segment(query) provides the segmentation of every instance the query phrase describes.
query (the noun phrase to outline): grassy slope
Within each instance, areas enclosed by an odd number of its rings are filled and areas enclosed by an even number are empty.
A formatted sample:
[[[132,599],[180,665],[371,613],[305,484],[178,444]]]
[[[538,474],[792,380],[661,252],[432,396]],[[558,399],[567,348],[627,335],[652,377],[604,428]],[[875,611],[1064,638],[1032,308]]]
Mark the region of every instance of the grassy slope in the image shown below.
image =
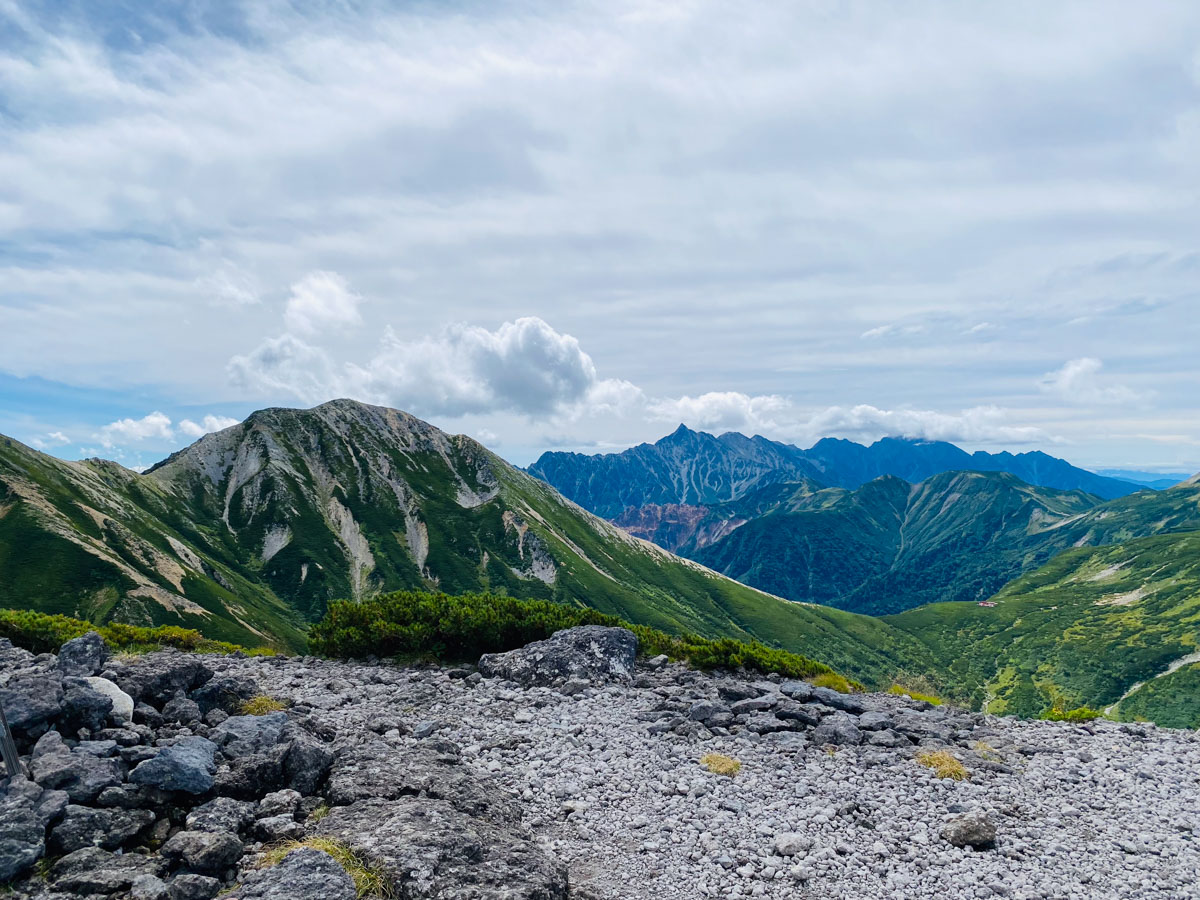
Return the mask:
[[[978,703],[987,700],[990,711],[1034,715],[1051,705],[1107,707],[1137,683],[1152,679],[1175,661],[1196,651],[1200,629],[1200,532],[1147,537],[1108,547],[1075,549],[1062,554],[1041,568],[1009,584],[993,598],[997,606],[989,609],[973,603],[935,604],[884,618],[888,623],[921,638],[937,658],[948,662],[950,677],[943,682],[947,690]],[[1192,676],[1181,672],[1179,683]],[[1161,713],[1163,700],[1155,702]]]
[[[782,601],[674,557],[657,547],[628,537],[575,505],[563,500],[542,482],[499,463],[506,495],[558,557],[567,561],[554,588],[554,599],[582,604],[639,623],[673,632],[690,631],[705,635],[753,639],[812,657],[873,685],[880,685],[900,671],[924,671],[934,666],[926,649],[914,638],[872,618],[831,609]]]

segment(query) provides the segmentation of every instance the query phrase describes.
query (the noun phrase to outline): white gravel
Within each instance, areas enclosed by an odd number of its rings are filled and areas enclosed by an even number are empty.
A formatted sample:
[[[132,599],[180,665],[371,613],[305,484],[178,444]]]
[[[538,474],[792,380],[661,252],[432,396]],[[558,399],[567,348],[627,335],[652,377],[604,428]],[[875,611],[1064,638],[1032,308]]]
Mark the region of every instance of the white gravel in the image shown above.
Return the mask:
[[[939,779],[912,759],[916,748],[818,747],[803,739],[683,728],[700,734],[647,733],[654,708],[667,719],[694,699],[717,698],[713,680],[675,667],[641,678],[642,687],[623,685],[589,688],[572,697],[548,688],[525,689],[493,679],[472,686],[444,670],[357,666],[311,659],[226,660],[216,666],[254,676],[268,693],[314,707],[314,716],[333,724],[342,736],[376,730],[400,744],[441,739],[459,744],[466,765],[523,799],[526,825],[570,868],[572,888],[583,898],[765,897],[770,898],[1200,898],[1200,741],[1195,733],[1100,722],[1088,727],[952,714],[956,734],[951,748],[973,772],[966,782]],[[995,849],[979,851],[952,847],[939,833],[955,813],[986,811],[999,830]],[[742,772],[732,778],[710,774],[698,762],[709,751],[739,759]],[[984,769],[973,751],[982,740],[1010,772]],[[911,703],[889,695],[867,695],[863,703],[888,712]]]

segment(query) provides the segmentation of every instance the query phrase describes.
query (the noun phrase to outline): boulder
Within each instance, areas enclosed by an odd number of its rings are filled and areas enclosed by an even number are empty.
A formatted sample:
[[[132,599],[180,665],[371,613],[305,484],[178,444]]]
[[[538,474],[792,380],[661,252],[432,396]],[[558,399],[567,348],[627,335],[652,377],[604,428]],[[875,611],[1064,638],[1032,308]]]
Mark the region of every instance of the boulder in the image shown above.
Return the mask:
[[[793,680],[785,680],[779,686],[779,692],[790,698],[799,702],[805,702],[812,698],[814,689],[812,685],[805,681]]]
[[[166,896],[167,900],[210,900],[218,894],[221,889],[221,883],[218,879],[203,875],[186,873],[175,877],[167,887]]]
[[[230,715],[235,715],[239,713],[244,702],[258,695],[261,691],[256,683],[249,677],[217,676],[192,692],[191,697],[198,705],[203,715],[207,716],[213,709],[219,709]]]
[[[574,679],[585,679],[593,682],[616,681],[629,682],[633,676],[638,644],[637,637],[627,629],[591,625],[567,629],[557,632],[549,638],[506,653],[484,655],[479,662],[479,670],[484,676],[505,678],[527,686],[561,684]]]
[[[119,762],[114,759],[102,759],[78,748],[68,748],[57,731],[49,731],[39,739],[33,750],[30,765],[31,778],[43,788],[65,791],[73,803],[92,803],[105,788],[122,784],[122,772]]]
[[[244,845],[237,835],[230,832],[180,831],[171,837],[161,848],[162,855],[166,858],[177,862],[193,872],[201,874],[221,874],[234,865],[242,856]]]
[[[841,710],[856,715],[865,712],[865,707],[857,698],[850,694],[844,694],[829,688],[815,687],[812,691],[812,700],[834,709]]]
[[[27,797],[6,796],[0,803],[0,883],[7,883],[29,871],[45,853],[45,824],[35,810],[34,805]]]
[[[111,679],[137,703],[144,702],[159,708],[181,692],[186,693],[204,684],[214,676],[212,670],[195,656],[174,650],[164,650],[144,655],[135,660],[113,668]]]
[[[688,713],[688,718],[694,721],[707,722],[716,716],[730,713],[730,708],[724,704],[708,700],[701,700],[693,703],[690,707]]]
[[[49,847],[55,854],[68,854],[87,847],[100,847],[107,850],[116,850],[132,840],[144,829],[154,822],[157,816],[149,810],[101,809],[71,804],[67,806],[60,822],[51,828],[49,835]]]
[[[857,724],[860,729],[868,731],[877,731],[890,728],[893,724],[893,719],[888,713],[878,710],[870,710],[859,715]]]
[[[186,816],[186,826],[188,830],[214,832],[223,831],[239,833],[253,822],[255,817],[255,807],[253,803],[237,800],[227,797],[218,797],[198,807]]]
[[[995,846],[997,834],[996,826],[986,814],[980,811],[973,811],[952,818],[942,827],[941,836],[955,847],[970,847],[976,850],[990,849]]]
[[[284,735],[285,739],[292,735],[284,759],[283,774],[284,782],[288,787],[305,795],[310,795],[316,792],[325,780],[333,764],[335,755],[333,750],[317,738],[302,730],[290,725]]]
[[[341,866],[326,853],[312,849],[300,849],[289,854],[277,865],[267,869],[251,872],[243,878],[240,885],[229,896],[229,900],[294,900],[301,897],[318,897],[324,900],[355,900],[356,894],[354,882]]]
[[[512,900],[565,900],[568,896],[567,867],[551,857],[518,828],[468,816],[446,801],[408,796],[395,800],[372,799],[333,809],[317,826],[317,834],[343,842],[356,852],[372,860],[392,880],[400,896],[414,900],[455,897],[503,897]]]
[[[283,787],[285,762],[289,748],[288,744],[280,744],[263,753],[237,757],[219,767],[216,773],[215,788],[218,794],[244,800],[255,800]]]
[[[189,725],[199,722],[202,717],[201,708],[195,701],[184,696],[177,696],[165,704],[162,711],[163,721],[170,723],[175,723],[183,725]]]
[[[82,727],[94,732],[105,727],[113,707],[113,701],[109,697],[92,687],[88,680],[83,678],[68,677],[63,679],[63,705],[58,727],[73,735]]]
[[[776,705],[773,711],[775,716],[779,719],[796,721],[806,726],[814,726],[818,724],[828,710],[815,704],[800,703],[793,700],[785,700]]]
[[[862,733],[857,726],[854,718],[843,712],[838,712],[831,715],[824,717],[814,730],[812,737],[814,743],[819,746],[824,745],[853,746],[863,743]]]
[[[224,755],[230,759],[261,754],[273,748],[283,740],[283,731],[288,722],[287,715],[283,712],[274,712],[263,716],[242,715],[229,717],[211,732],[211,738],[221,749]]]
[[[98,847],[88,847],[73,852],[58,860],[51,870],[51,879],[56,890],[86,895],[99,895],[106,896],[130,889],[134,882],[143,877],[160,875],[164,868],[160,859],[136,853],[115,854]]]
[[[19,738],[36,736],[40,727],[57,719],[62,711],[64,695],[61,676],[56,675],[34,675],[14,678],[0,689],[0,704],[15,736]]]
[[[93,631],[62,644],[58,654],[58,662],[59,670],[63,676],[90,677],[100,672],[108,656],[107,648],[102,637],[97,632]]]
[[[409,795],[421,795],[445,801],[462,813],[500,823],[511,823],[520,820],[520,811],[507,796],[471,775],[455,758],[426,748],[402,749],[378,739],[341,749],[330,773],[326,796],[334,806],[343,806],[370,799],[392,800]]]
[[[169,791],[178,791],[193,794],[202,794],[212,790],[214,783],[216,745],[210,740],[196,736],[187,736],[160,751],[154,758],[139,763],[130,774],[129,780],[134,783]]]

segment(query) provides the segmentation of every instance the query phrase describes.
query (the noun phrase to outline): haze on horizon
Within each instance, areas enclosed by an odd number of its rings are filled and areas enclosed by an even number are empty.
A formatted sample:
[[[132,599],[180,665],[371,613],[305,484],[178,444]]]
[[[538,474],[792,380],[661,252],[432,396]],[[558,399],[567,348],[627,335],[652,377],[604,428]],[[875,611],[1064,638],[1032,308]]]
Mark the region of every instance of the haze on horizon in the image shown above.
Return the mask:
[[[0,432],[66,458],[97,454],[139,467],[262,406],[309,406],[340,395],[405,409],[449,431],[469,433],[520,465],[547,449],[610,450],[661,437],[680,423],[716,433],[732,429],[807,446],[823,435],[868,442],[888,434],[950,440],[968,449],[1044,450],[1083,466],[1196,472],[1200,454],[1200,6],[1185,2],[968,5],[831,2],[743,7],[706,2],[424,4],[243,2],[131,4],[0,0]]]

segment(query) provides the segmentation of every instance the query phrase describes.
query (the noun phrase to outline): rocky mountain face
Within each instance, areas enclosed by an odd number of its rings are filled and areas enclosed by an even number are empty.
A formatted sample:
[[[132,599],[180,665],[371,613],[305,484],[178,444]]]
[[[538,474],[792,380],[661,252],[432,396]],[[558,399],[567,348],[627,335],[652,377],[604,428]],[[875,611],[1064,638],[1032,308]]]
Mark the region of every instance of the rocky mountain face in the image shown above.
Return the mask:
[[[978,471],[1007,472],[1032,485],[1062,490],[1081,490],[1108,500],[1148,488],[1144,485],[1100,476],[1043,453],[968,453],[947,442],[886,438],[866,447],[847,440],[823,439],[807,451],[795,446],[731,432],[716,436],[682,427],[654,444],[642,444],[617,454],[588,455],[547,451],[528,470],[549,483],[570,499],[610,520],[647,505],[708,505],[736,500],[752,491],[774,483],[811,480],[823,486],[853,489],[887,474],[914,483],[947,471]]]
[[[917,666],[926,653],[912,637],[873,620],[781,601],[637,539],[563,498],[543,482],[509,465],[467,437],[448,435],[402,412],[336,400],[310,410],[269,409],[198,441],[142,475],[102,462],[64,463],[5,438],[0,441],[0,600],[5,606],[66,613],[99,622],[184,625],[236,643],[304,647],[303,626],[322,615],[329,601],[408,587],[453,592],[489,590],[583,605],[666,630],[763,640],[811,656],[873,683],[888,678],[900,659]]]
[[[1026,722],[935,706],[888,694],[845,695],[802,682],[730,672],[701,673],[661,659],[637,659],[632,634],[580,630],[457,669],[343,663],[313,658],[196,657],[173,652],[109,661],[94,634],[38,658],[0,642],[0,700],[16,732],[24,773],[0,785],[0,879],[17,900],[176,900],[406,897],[412,900],[694,900],[698,897],[947,898],[1068,896],[1160,900],[1190,896],[1200,877],[1196,734],[1139,724]],[[267,696],[283,709],[258,716],[243,713],[245,700]]]

